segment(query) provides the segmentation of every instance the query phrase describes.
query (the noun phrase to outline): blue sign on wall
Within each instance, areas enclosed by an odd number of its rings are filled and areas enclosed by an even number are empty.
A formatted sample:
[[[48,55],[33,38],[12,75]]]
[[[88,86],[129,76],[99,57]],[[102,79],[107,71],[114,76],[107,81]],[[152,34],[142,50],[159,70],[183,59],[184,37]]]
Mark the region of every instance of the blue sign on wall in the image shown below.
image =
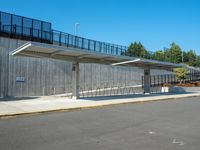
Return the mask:
[[[16,82],[25,82],[25,77],[16,77]]]

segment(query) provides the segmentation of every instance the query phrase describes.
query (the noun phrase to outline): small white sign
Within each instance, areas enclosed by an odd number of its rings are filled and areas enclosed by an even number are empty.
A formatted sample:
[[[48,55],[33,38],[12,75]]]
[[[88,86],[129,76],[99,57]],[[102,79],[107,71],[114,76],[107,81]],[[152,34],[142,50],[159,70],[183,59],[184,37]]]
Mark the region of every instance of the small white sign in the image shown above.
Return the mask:
[[[25,77],[16,77],[16,82],[25,82]]]

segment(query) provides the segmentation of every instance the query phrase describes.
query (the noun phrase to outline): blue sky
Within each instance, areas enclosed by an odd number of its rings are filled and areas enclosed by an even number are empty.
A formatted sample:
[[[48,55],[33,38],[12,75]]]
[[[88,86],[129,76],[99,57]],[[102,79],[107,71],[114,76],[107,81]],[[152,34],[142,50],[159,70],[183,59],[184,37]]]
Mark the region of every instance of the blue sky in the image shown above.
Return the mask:
[[[137,41],[141,41],[146,48],[152,51],[169,47],[170,43],[175,42],[181,46],[183,50],[187,50],[191,49],[195,50],[200,55],[200,0],[31,0],[1,0],[0,10],[7,12],[52,22],[54,30],[55,29],[74,34],[74,22],[80,22],[79,35],[88,38],[127,46],[132,42]]]

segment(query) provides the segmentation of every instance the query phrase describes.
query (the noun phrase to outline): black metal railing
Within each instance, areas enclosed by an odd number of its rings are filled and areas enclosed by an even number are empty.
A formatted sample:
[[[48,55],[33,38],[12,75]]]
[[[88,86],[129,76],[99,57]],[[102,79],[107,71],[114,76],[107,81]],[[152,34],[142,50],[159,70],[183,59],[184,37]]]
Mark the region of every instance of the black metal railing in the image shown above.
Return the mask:
[[[69,47],[74,48],[82,49],[92,51],[109,54],[116,55],[120,55],[125,52],[128,48],[124,46],[97,41],[88,39],[81,37],[80,37],[66,33],[54,30],[51,30],[51,32],[28,27],[21,26],[15,25],[7,25],[3,24],[5,25],[0,25],[0,36],[4,36],[7,37],[20,39],[24,40],[40,42],[44,43],[48,43],[56,45]]]
[[[0,32],[0,36],[8,37],[13,38],[15,38],[23,40],[33,41],[45,43],[52,43],[52,33],[47,31],[44,31],[37,29],[25,27],[22,28],[22,26],[12,25],[13,26],[9,25],[4,25],[2,26],[1,27]]]
[[[27,40],[42,42],[49,43],[52,41],[52,34],[51,23],[43,21],[38,20],[16,15],[3,12],[0,12],[0,36],[1,36],[20,39]]]
[[[152,75],[150,79],[151,87],[153,87],[162,86],[166,84],[175,85],[181,82],[180,81],[180,80],[176,78],[176,75],[174,74],[165,74],[161,75]],[[187,75],[186,79],[181,81],[183,83],[188,83],[198,81],[200,81],[200,72],[195,72],[197,73],[191,73],[187,74]],[[142,76],[142,88],[144,84],[144,76]]]
[[[116,55],[120,55],[128,49],[127,47],[114,44],[107,43],[93,40],[88,39],[81,37],[80,37],[66,33],[61,32],[59,31],[53,30],[52,34],[53,44],[75,48],[83,49],[97,52],[109,54]]]

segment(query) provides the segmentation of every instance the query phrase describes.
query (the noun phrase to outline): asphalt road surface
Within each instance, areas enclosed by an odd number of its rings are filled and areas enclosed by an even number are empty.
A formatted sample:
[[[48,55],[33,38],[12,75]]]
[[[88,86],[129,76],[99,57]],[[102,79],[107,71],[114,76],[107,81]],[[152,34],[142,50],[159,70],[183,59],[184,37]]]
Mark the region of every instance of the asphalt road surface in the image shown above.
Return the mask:
[[[200,97],[190,98],[179,100],[171,100],[152,102],[133,104],[126,104],[78,111],[53,113],[33,116],[26,116],[12,119],[0,120],[0,150],[200,150]]]

